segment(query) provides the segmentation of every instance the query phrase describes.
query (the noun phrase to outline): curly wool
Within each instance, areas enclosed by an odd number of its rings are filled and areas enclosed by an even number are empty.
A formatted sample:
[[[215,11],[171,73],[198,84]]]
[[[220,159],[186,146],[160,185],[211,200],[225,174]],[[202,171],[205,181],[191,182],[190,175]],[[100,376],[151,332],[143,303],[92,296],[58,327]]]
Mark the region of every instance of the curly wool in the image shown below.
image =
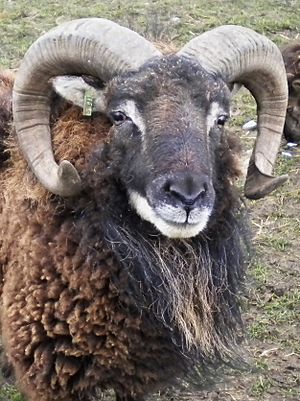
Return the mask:
[[[84,177],[85,189],[77,199],[64,201],[47,193],[36,181],[16,149],[10,147],[11,157],[1,175],[1,239],[0,262],[3,276],[2,311],[2,327],[5,349],[14,368],[21,389],[31,401],[67,401],[88,400],[99,389],[113,388],[120,397],[137,399],[194,371],[199,365],[203,375],[221,360],[227,362],[235,352],[235,333],[240,321],[238,294],[244,271],[242,248],[243,227],[236,217],[240,202],[230,182],[238,175],[235,154],[237,150],[234,140],[224,138],[218,153],[218,165],[216,183],[217,202],[213,218],[205,235],[186,241],[164,239],[150,224],[142,221],[128,205],[125,190],[117,179],[121,156],[109,150],[109,122],[98,116],[90,121],[81,116],[79,111],[73,107],[63,111],[63,116],[53,123],[54,146],[58,157],[71,160]]]

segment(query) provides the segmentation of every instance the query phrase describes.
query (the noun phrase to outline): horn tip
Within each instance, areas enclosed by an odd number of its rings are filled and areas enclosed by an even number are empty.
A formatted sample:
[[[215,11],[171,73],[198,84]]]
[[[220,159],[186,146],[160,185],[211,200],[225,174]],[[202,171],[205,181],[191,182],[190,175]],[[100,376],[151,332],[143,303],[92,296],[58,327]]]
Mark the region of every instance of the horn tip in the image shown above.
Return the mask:
[[[277,177],[267,176],[261,173],[257,170],[254,174],[247,176],[245,187],[245,195],[248,199],[255,200],[262,198],[269,194],[276,189],[285,183],[289,178],[287,174]]]
[[[63,188],[62,193],[59,193],[59,195],[64,196],[72,196],[77,195],[80,191],[82,187],[82,184],[81,179],[77,171],[73,165],[68,161],[66,160],[62,160],[59,166],[58,173],[58,177],[61,184],[61,188]]]

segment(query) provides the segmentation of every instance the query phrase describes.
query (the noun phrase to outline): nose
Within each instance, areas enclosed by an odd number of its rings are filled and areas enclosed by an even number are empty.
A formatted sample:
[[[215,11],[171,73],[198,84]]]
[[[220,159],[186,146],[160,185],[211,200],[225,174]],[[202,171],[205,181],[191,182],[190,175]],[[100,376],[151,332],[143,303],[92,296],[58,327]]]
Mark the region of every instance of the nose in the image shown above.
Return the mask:
[[[205,199],[208,194],[209,184],[209,179],[207,175],[202,175],[202,176],[190,173],[180,173],[182,174],[177,174],[172,177],[168,179],[164,186],[165,192],[177,203],[181,203],[185,207],[191,207],[195,205]]]

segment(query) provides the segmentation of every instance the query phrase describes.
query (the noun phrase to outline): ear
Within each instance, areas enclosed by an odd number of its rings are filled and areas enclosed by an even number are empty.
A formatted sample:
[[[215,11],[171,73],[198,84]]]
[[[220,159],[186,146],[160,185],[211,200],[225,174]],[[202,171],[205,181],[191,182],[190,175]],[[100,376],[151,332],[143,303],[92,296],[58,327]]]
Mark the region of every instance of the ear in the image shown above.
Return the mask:
[[[99,89],[87,83],[82,77],[78,76],[56,76],[52,81],[54,91],[67,101],[83,109],[87,106],[85,105],[87,96],[88,94],[88,101],[92,103],[88,105],[91,106],[93,112],[98,111],[103,112],[105,109],[105,98],[103,93],[103,89]]]

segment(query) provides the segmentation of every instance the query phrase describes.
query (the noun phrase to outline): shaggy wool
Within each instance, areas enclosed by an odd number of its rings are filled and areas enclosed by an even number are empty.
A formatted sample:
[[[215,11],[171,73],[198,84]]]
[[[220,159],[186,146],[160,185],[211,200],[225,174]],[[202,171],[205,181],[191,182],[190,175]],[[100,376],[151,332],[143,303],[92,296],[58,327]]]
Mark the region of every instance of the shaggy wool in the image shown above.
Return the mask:
[[[62,106],[54,115],[52,123],[55,154],[57,158],[70,160],[83,177],[84,189],[81,195],[74,200],[63,200],[46,192],[36,181],[11,139],[7,143],[10,159],[2,159],[0,204],[1,210],[0,224],[1,234],[0,262],[2,279],[1,320],[4,346],[20,387],[31,401],[87,401],[99,390],[113,388],[121,400],[141,400],[145,394],[184,379],[203,380],[220,361],[227,362],[236,354],[236,334],[241,323],[238,297],[244,274],[244,243],[245,222],[242,216],[243,206],[232,184],[238,176],[237,159],[239,148],[235,140],[225,135],[216,154],[215,190],[217,199],[213,216],[206,232],[190,240],[173,240],[165,238],[149,223],[142,221],[129,206],[126,192],[118,178],[122,155],[110,149],[110,123],[102,116],[96,116],[91,119],[83,117],[77,108]]]

